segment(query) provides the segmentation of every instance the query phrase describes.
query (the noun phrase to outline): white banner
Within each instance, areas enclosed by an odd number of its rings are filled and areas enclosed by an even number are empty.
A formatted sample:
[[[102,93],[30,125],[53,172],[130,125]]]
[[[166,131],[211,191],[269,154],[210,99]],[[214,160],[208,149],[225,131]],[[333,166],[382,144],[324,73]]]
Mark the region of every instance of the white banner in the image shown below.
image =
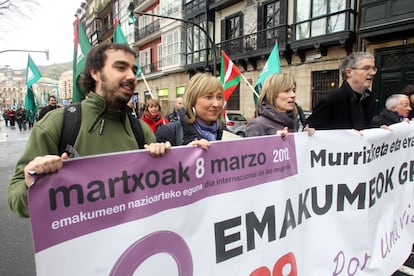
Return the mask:
[[[390,275],[397,270],[409,255],[414,239],[414,153],[414,124],[401,123],[392,126],[393,131],[378,129],[364,130],[361,136],[350,130],[318,131],[312,136],[296,132],[283,141],[280,136],[271,136],[216,142],[207,151],[191,147],[176,147],[161,158],[153,158],[144,150],[111,155],[103,155],[67,161],[58,173],[39,178],[29,192],[29,200],[36,258],[37,275],[248,275],[256,276],[281,275]]]

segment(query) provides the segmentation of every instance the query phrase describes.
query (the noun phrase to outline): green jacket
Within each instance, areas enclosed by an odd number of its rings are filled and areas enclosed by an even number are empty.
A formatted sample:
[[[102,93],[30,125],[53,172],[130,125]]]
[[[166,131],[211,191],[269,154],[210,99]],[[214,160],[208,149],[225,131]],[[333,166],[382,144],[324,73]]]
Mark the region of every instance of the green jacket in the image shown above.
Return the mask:
[[[84,156],[107,153],[117,152],[138,149],[138,145],[129,120],[126,111],[117,110],[109,112],[105,111],[106,107],[106,103],[104,99],[92,91],[85,100],[81,104],[82,108],[81,117],[81,126],[74,147],[79,156]],[[10,183],[8,190],[8,200],[9,206],[12,211],[20,216],[25,217],[29,216],[27,197],[27,189],[24,178],[24,167],[37,156],[52,155],[57,155],[63,120],[64,109],[60,108],[50,112],[41,120],[36,122],[32,130],[24,152],[17,163],[15,173]],[[155,143],[155,136],[147,124],[140,121],[146,144]]]

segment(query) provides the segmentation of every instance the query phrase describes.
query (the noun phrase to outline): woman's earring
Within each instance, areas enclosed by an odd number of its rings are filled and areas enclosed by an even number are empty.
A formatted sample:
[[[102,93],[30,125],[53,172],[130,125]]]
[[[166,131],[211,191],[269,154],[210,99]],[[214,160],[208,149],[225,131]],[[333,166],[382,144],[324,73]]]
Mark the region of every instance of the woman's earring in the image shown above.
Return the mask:
[[[192,107],[192,112],[193,110],[194,117],[196,117],[196,111],[195,107]]]

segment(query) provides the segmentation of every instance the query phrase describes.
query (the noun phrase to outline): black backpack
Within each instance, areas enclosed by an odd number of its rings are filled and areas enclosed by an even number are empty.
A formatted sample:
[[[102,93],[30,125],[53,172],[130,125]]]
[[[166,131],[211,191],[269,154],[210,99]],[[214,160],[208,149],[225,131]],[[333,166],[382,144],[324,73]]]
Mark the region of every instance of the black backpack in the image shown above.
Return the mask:
[[[78,133],[80,129],[81,121],[81,104],[78,102],[65,106],[63,120],[62,129],[59,146],[59,157],[62,153],[66,152],[69,154],[74,152],[73,146],[77,137]],[[135,117],[129,112],[127,112],[135,138],[140,149],[144,149],[145,140],[139,119]]]

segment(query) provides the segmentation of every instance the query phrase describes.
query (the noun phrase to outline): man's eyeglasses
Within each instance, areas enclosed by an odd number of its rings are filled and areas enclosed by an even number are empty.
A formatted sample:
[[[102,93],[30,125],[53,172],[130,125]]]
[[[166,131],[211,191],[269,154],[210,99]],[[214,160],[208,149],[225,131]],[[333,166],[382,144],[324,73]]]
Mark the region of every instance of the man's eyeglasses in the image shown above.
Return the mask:
[[[366,72],[369,72],[371,70],[375,73],[376,73],[378,69],[376,67],[367,66],[360,68],[352,67],[352,69],[357,70],[362,70]]]

